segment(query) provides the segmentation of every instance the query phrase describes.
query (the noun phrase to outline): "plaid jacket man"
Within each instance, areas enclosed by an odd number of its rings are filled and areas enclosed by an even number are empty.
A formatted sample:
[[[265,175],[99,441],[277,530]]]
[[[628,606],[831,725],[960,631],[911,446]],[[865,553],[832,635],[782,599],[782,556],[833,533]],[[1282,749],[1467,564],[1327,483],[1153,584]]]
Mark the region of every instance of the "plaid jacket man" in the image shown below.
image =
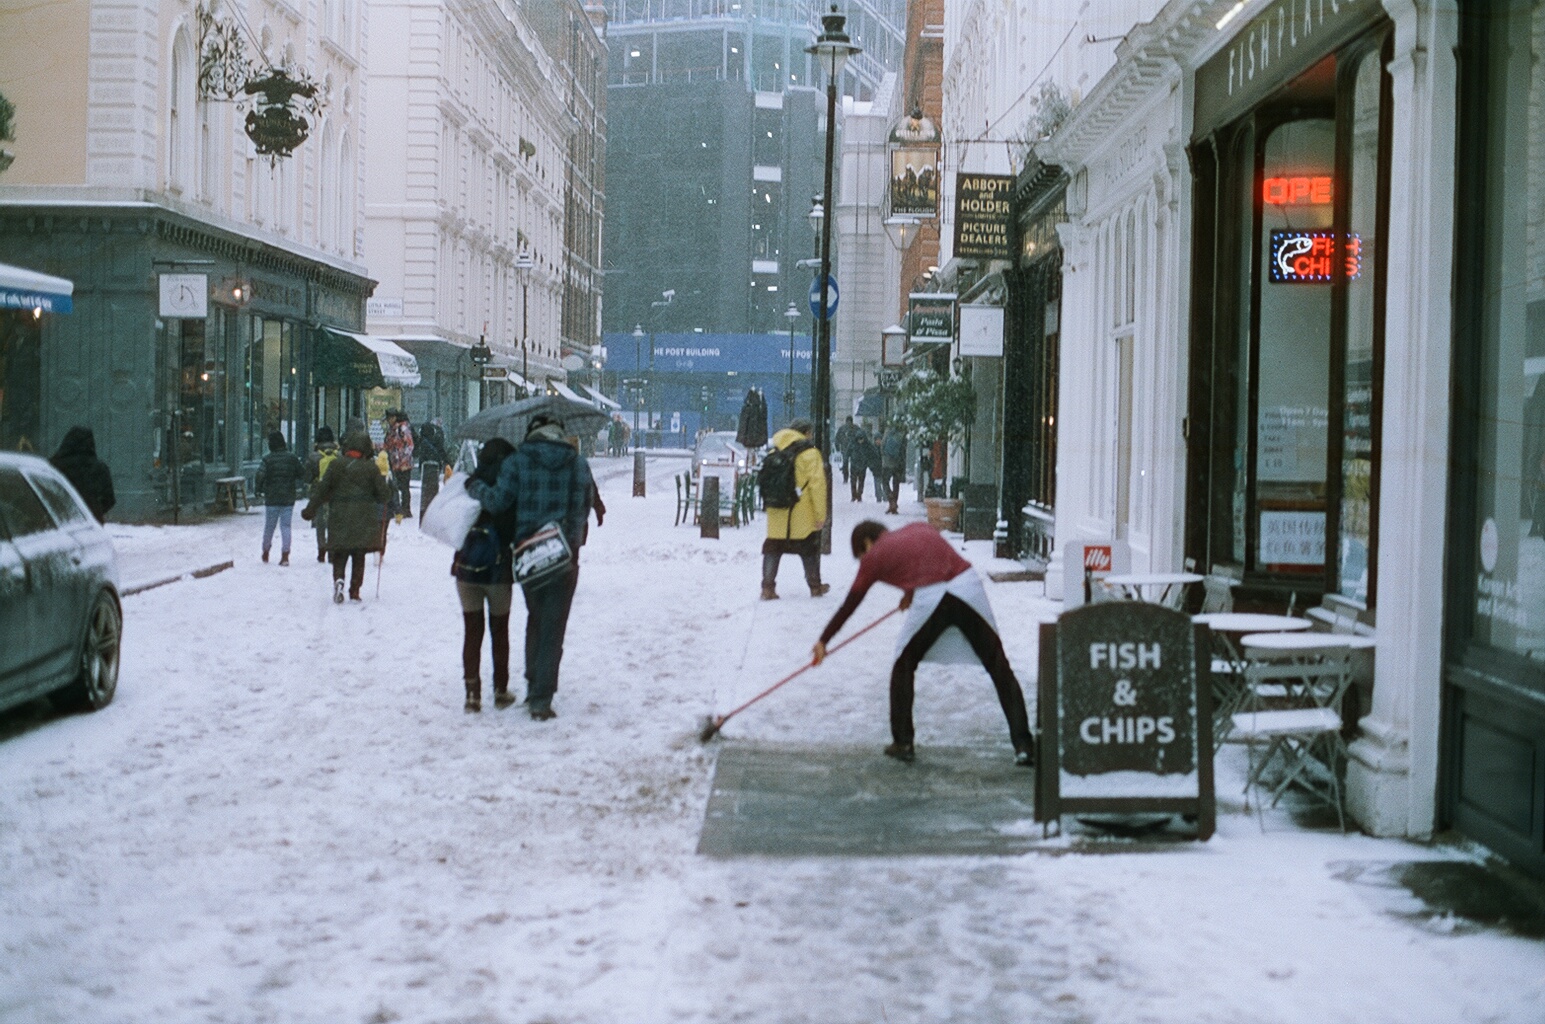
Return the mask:
[[[497,483],[493,486],[474,480],[468,482],[468,490],[489,512],[500,513],[514,505],[516,516],[514,541],[517,545],[551,522],[560,523],[572,549],[577,552],[584,539],[586,522],[591,506],[593,479],[588,463],[574,448],[559,437],[545,437],[539,432],[522,443],[504,462]]]

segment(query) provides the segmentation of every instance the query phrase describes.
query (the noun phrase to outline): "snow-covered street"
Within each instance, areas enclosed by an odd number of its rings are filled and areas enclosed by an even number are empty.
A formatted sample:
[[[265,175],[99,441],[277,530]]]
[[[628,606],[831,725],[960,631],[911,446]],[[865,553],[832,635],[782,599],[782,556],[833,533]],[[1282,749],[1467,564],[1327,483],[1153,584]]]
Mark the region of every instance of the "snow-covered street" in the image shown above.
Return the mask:
[[[10,724],[0,750],[0,1022],[508,1022],[512,1024],[1086,1022],[1435,1024],[1545,1021],[1545,945],[1423,914],[1407,893],[1349,882],[1357,864],[1464,857],[1464,852],[1297,827],[1289,815],[1245,813],[1237,770],[1219,775],[1219,833],[1208,843],[1096,856],[1055,846],[1019,856],[711,859],[694,853],[721,744],[754,741],[883,747],[888,740],[886,688],[894,621],[734,720],[706,747],[696,737],[703,715],[732,708],[801,663],[853,574],[847,529],[882,506],[838,501],[830,596],[810,600],[792,558],[784,559],[779,602],[756,600],[762,521],[710,541],[672,523],[679,459],[652,459],[649,499],[629,498],[631,459],[594,460],[610,515],[585,549],[553,722],[535,723],[521,710],[462,712],[459,611],[448,569],[451,553],[406,522],[393,529],[379,578],[372,558],[362,606],[333,606],[311,532],[297,517],[293,566],[259,563],[260,516],[181,528],[115,528],[128,581],[234,557],[234,569],[126,598],[124,663],[117,699],[103,712]],[[918,747],[1009,745],[1001,714],[981,670],[926,668],[918,675]],[[1036,583],[987,584],[1012,662],[1033,702],[1037,622],[1055,614]],[[893,605],[895,593],[878,587],[848,631]],[[968,556],[985,567],[990,545],[972,543]],[[515,658],[524,617],[517,600]]]

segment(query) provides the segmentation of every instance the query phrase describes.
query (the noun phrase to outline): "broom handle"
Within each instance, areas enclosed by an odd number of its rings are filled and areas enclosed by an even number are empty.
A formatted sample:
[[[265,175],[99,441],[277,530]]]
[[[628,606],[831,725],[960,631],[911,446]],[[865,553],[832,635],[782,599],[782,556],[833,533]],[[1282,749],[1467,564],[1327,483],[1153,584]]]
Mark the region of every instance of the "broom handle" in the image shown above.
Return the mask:
[[[813,659],[741,705],[717,719],[717,723],[720,727],[730,718],[764,698],[816,665]],[[828,656],[839,650],[879,625],[902,609],[897,606],[828,650]]]

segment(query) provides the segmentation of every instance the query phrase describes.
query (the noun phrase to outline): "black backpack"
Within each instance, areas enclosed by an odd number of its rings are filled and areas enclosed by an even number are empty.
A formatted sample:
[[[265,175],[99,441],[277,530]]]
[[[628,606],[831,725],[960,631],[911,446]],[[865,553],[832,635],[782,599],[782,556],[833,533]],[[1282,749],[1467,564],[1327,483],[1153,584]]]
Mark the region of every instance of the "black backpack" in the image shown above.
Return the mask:
[[[758,486],[765,508],[790,509],[798,502],[799,494],[796,482],[795,462],[801,453],[813,447],[812,443],[806,440],[798,440],[781,449],[775,449],[767,455],[758,474]]]

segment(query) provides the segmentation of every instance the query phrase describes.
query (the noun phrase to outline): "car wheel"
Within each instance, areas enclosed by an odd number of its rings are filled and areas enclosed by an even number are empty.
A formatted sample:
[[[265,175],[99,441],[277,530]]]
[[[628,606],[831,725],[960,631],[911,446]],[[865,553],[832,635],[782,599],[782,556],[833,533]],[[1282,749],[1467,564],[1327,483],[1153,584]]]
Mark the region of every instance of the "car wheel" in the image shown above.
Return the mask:
[[[98,595],[90,613],[81,652],[78,678],[58,692],[59,703],[67,710],[95,711],[110,703],[115,693],[119,670],[122,632],[122,617],[117,603],[110,594],[103,592]]]

